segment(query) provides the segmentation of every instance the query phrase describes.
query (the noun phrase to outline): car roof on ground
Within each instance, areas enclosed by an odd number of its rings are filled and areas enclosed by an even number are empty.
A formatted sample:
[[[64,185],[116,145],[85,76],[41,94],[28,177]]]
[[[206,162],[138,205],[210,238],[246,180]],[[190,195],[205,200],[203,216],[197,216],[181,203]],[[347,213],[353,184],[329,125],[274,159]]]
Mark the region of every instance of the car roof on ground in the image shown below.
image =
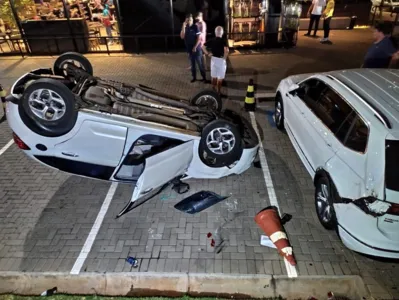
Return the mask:
[[[393,130],[399,128],[399,70],[391,69],[354,69],[352,70],[347,70],[335,71],[327,73],[340,81],[366,101],[370,105],[387,118]]]

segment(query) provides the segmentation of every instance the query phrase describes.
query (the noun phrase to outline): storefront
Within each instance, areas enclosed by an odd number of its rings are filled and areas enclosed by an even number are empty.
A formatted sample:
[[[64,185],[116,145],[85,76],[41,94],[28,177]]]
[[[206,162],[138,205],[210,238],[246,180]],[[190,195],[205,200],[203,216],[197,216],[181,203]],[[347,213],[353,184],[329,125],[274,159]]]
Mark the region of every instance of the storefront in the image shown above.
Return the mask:
[[[110,0],[105,3],[96,0],[0,0],[0,53],[14,52],[22,52],[34,54],[54,54],[69,51],[77,51],[83,53],[101,51],[123,51],[123,47],[119,40],[119,29],[116,11],[116,5]]]
[[[209,35],[212,36],[216,26],[224,26],[230,47],[273,47],[278,45],[281,39],[282,13],[286,12],[287,3],[294,4],[295,0],[210,0],[0,0],[0,53],[28,53],[33,55],[50,54],[57,54],[69,51],[77,51],[81,53],[94,52],[126,52],[130,53],[179,51],[184,50],[184,43],[178,35],[187,13],[195,14],[200,11],[203,13]]]

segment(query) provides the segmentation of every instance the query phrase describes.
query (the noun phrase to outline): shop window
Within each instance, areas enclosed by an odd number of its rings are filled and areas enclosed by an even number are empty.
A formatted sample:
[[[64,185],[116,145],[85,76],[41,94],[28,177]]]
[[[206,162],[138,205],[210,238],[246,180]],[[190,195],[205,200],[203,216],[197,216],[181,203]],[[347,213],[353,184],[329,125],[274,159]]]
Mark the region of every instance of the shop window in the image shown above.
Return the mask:
[[[0,0],[0,53],[15,52],[20,52],[22,51],[26,52],[26,48],[24,46],[18,26],[13,14],[9,0]],[[14,0],[15,6],[17,10],[28,10],[33,0]]]

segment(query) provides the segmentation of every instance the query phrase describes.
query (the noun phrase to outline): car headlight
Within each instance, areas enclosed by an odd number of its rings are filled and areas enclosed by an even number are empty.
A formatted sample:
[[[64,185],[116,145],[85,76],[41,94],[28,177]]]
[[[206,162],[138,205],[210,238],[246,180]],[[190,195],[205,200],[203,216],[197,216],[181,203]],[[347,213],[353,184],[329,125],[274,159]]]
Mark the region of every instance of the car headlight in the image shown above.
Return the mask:
[[[353,201],[353,203],[361,209],[366,213],[371,215],[375,217],[378,217],[386,214],[390,209],[392,205],[393,204],[383,201],[382,201],[372,197],[369,197],[365,198],[361,198]]]

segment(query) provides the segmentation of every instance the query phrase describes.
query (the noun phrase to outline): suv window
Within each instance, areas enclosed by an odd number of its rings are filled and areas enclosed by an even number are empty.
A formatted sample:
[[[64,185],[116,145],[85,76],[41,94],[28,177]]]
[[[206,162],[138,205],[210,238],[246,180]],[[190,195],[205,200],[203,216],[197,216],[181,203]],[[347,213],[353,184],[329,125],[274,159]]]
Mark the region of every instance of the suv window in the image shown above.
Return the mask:
[[[352,109],[336,92],[329,88],[327,88],[320,98],[318,105],[318,109],[316,112],[317,115],[322,121],[332,132],[336,133],[341,126],[351,113]]]
[[[299,91],[297,95],[302,99],[309,108],[313,110],[322,93],[326,88],[327,87],[324,83],[317,79],[309,79],[301,84],[300,87]]]
[[[367,145],[369,130],[367,126],[362,119],[358,116],[357,115],[355,119],[351,129],[345,142],[345,146],[353,150],[360,152],[365,152]]]

